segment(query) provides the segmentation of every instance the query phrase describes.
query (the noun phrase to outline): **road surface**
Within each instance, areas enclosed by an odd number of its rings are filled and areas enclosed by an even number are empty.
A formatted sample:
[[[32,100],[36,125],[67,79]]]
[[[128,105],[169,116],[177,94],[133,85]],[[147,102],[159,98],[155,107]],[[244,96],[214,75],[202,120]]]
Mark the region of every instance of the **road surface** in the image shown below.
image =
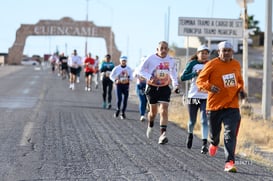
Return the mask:
[[[74,91],[68,89],[68,80],[63,80],[55,74],[51,73],[49,68],[39,69],[32,66],[6,66],[0,68],[0,109],[1,113],[0,126],[0,180],[7,181],[16,181],[21,180],[30,181],[99,180],[147,180],[151,181],[158,180],[164,181],[169,180],[197,180],[201,181],[240,180],[254,181],[261,180],[273,180],[273,171],[252,161],[237,157],[238,173],[224,173],[224,153],[222,148],[214,158],[200,154],[201,141],[195,136],[192,150],[187,150],[185,143],[187,132],[174,124],[169,123],[167,134],[170,142],[164,146],[157,143],[159,135],[159,124],[157,119],[151,141],[145,137],[147,122],[140,123],[136,105],[133,100],[128,103],[127,119],[123,120],[113,117],[115,106],[110,110],[101,109],[101,89],[95,89],[91,92],[84,91],[83,76]]]

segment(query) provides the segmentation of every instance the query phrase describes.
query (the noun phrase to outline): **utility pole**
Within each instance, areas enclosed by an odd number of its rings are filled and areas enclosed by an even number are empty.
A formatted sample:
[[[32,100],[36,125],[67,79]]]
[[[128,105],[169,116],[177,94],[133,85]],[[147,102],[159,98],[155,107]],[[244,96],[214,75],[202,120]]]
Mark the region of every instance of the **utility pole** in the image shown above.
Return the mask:
[[[89,0],[86,0],[86,24],[88,24],[88,16],[89,4]],[[88,52],[88,35],[86,35],[85,48],[85,56],[87,56]]]
[[[243,76],[245,88],[245,90],[247,94],[249,93],[248,88],[248,20],[247,9],[247,5],[246,0],[243,0],[243,11],[244,9],[243,22],[244,27],[243,36]]]
[[[65,55],[67,56],[68,55],[67,52],[67,43],[65,43]]]
[[[272,84],[272,0],[266,0],[265,11],[266,12],[265,17],[266,21],[265,26],[264,47],[264,55],[263,66],[264,64],[263,71],[263,82],[262,101],[262,109],[263,119],[266,120],[271,120],[271,106],[272,92],[271,88]]]
[[[254,1],[255,0],[237,0],[237,2],[243,10],[243,44],[243,77],[245,88],[246,93],[248,94],[249,90],[248,89],[248,39],[249,35],[248,26],[248,20],[247,7],[247,3],[250,3]]]
[[[170,7],[168,7],[168,10],[165,21],[165,39],[168,43],[169,41],[169,34],[170,20]]]

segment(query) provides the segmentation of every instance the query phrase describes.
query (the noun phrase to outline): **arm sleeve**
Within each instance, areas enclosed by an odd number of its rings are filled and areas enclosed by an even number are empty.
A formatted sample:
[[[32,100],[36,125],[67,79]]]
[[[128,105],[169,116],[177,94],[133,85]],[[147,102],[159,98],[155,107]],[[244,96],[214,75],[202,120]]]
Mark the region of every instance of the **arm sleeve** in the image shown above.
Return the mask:
[[[84,59],[81,57],[79,57],[79,62],[78,63],[81,67],[84,63]]]
[[[72,64],[72,60],[70,56],[68,59],[68,64],[71,68]]]
[[[205,90],[210,91],[210,89],[212,85],[213,84],[210,84],[208,80],[209,80],[209,78],[211,71],[212,71],[211,66],[207,66],[210,64],[206,64],[203,69],[198,76],[196,82],[197,86],[199,90]]]
[[[104,68],[104,62],[102,62],[99,68],[100,72],[104,72],[105,71]]]
[[[114,67],[109,76],[110,80],[111,79],[114,83],[116,79],[116,73],[117,67]]]
[[[173,87],[178,86],[178,78],[176,69],[176,65],[174,62],[173,65],[171,68],[170,77],[172,81],[172,85]]]
[[[239,91],[242,90],[244,90],[244,82],[241,72],[239,71],[238,82],[238,87]],[[240,64],[238,70],[240,70],[241,70],[241,67]]]
[[[183,81],[189,80],[191,79],[196,76],[197,76],[197,73],[196,72],[192,72],[192,70],[193,66],[194,66],[192,61],[190,62],[188,62],[180,78],[182,82]]]
[[[112,65],[111,69],[112,69],[116,66],[115,65],[112,61],[111,63],[111,67]]]
[[[150,63],[146,60],[147,61],[144,61],[139,65],[138,70],[138,75],[142,76],[143,77],[147,80],[150,80],[152,75],[151,74],[149,71],[148,67],[148,63]]]

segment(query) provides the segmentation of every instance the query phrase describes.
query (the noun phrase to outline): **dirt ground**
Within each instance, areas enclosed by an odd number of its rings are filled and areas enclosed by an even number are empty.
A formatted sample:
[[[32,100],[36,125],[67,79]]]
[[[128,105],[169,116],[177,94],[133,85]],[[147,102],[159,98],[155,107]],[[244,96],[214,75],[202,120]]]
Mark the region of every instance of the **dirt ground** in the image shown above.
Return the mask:
[[[248,96],[248,100],[250,104],[253,108],[253,116],[256,118],[262,118],[262,100],[263,80],[263,71],[262,67],[263,63],[263,58],[264,52],[263,47],[249,47],[248,53],[249,51],[248,58],[249,63],[248,74],[248,91],[249,89]],[[242,54],[237,54],[236,53],[235,58],[242,62]],[[273,88],[271,83],[272,91],[273,94]],[[271,112],[273,112],[273,106],[272,107]],[[270,101],[273,103],[273,100]]]

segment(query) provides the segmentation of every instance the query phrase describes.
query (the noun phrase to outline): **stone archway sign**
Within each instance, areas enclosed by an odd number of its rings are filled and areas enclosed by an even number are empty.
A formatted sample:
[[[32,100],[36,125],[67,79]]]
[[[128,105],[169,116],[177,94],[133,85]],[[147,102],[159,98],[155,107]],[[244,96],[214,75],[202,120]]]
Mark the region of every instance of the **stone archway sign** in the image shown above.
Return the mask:
[[[20,28],[16,31],[16,39],[13,45],[9,50],[8,57],[8,64],[20,64],[23,56],[23,52],[27,36],[71,36],[94,37],[100,37],[105,39],[107,48],[106,48],[108,53],[111,54],[114,63],[119,63],[119,57],[121,56],[121,52],[117,48],[114,41],[114,34],[111,30],[111,27],[100,27],[96,26],[93,22],[87,21],[75,21],[69,17],[65,17],[60,20],[40,20],[37,24],[33,25],[29,24],[22,24]]]

